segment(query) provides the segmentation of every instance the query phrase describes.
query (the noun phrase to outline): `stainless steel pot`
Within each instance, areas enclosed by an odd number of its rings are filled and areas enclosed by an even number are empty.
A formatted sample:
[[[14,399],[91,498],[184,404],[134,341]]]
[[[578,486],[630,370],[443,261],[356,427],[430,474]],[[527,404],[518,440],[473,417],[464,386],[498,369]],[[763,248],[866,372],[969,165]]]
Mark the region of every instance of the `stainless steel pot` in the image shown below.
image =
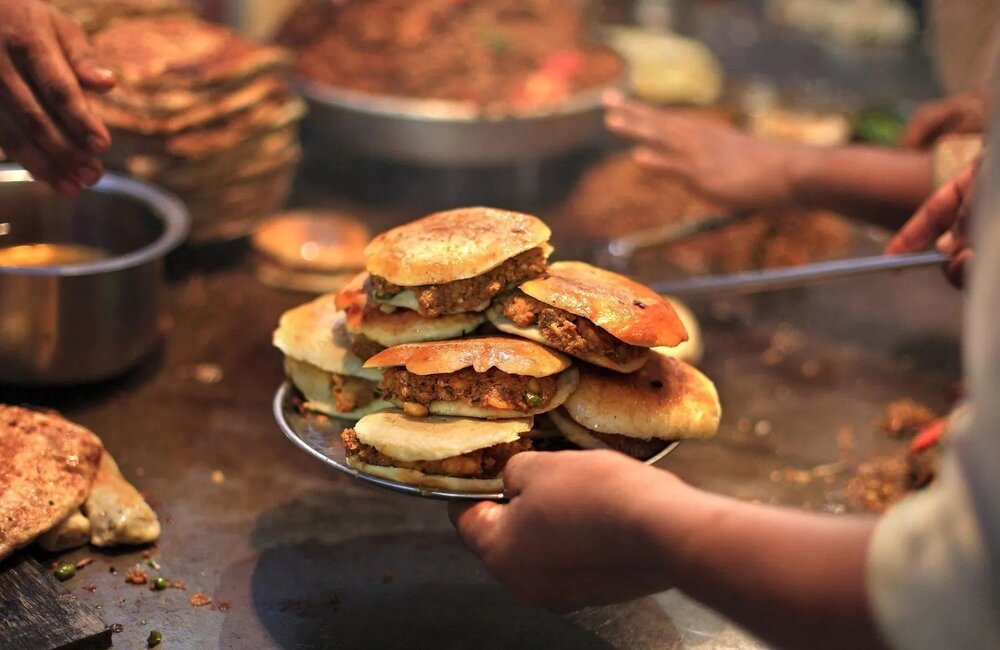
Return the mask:
[[[0,247],[37,243],[79,244],[105,251],[109,256],[98,261],[60,266],[34,267],[0,266],[0,383],[22,385],[68,385],[111,378],[133,367],[155,346],[159,336],[159,319],[164,256],[182,242],[188,232],[189,220],[186,208],[178,199],[146,184],[108,173],[97,186],[72,199],[61,197],[17,166],[0,165]]]
[[[304,145],[314,151],[346,149],[376,159],[431,166],[478,167],[505,165],[542,159],[574,150],[591,141],[602,132],[603,114],[601,96],[608,88],[623,86],[625,75],[618,82],[579,93],[556,109],[511,115],[487,115],[473,106],[459,102],[370,95],[299,78],[299,87],[310,107],[302,126]]]

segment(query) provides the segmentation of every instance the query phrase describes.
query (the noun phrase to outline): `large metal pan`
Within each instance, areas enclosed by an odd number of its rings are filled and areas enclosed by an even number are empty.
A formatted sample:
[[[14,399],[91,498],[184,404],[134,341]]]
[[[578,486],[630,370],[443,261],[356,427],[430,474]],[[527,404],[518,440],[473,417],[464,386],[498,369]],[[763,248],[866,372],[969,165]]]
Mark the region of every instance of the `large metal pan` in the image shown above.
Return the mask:
[[[536,112],[501,115],[485,114],[475,106],[459,102],[371,95],[301,79],[298,86],[309,104],[309,112],[302,125],[303,140],[307,148],[339,152],[345,150],[371,158],[420,165],[446,167],[490,167],[542,159],[575,150],[592,141],[602,130],[601,95],[609,88],[623,86],[627,77],[623,74],[619,81],[576,94],[558,108]]]

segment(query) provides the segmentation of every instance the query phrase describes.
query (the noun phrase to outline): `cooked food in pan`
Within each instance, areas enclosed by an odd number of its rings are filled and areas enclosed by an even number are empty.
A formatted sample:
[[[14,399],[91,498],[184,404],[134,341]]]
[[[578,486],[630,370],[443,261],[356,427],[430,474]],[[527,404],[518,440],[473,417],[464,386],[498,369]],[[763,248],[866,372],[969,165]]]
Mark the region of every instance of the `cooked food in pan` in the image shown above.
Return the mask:
[[[517,453],[531,449],[531,440],[523,436],[531,430],[533,422],[531,417],[499,420],[485,420],[457,417],[415,417],[396,411],[388,411],[365,416],[354,427],[343,430],[342,440],[347,453],[347,462],[351,467],[371,475],[413,485],[468,492],[493,492],[502,490],[502,471],[507,461]]]
[[[304,396],[306,409],[344,419],[357,419],[366,414],[392,405],[380,400],[377,385],[383,374],[379,369],[363,367],[362,362],[350,349],[350,341],[344,328],[345,316],[337,310],[333,295],[325,295],[283,314],[273,335],[273,343],[285,356],[285,370],[288,377]]]
[[[563,403],[577,386],[578,374],[567,357],[530,341],[507,337],[479,337],[446,341],[406,344],[387,349],[368,360],[364,367],[385,369],[379,387],[384,399],[402,407],[407,414],[417,416],[431,414],[491,418],[515,418],[549,411]]]
[[[759,268],[793,266],[837,256],[847,250],[852,240],[851,226],[842,217],[829,212],[790,207],[765,210],[715,232],[702,234],[674,244],[637,253],[644,259],[666,260],[692,272],[734,272]],[[565,208],[568,219],[583,237],[600,240],[614,238],[665,224],[696,220],[726,213],[727,207],[708,201],[668,174],[644,168],[626,152],[609,157],[588,170],[571,193]]]
[[[617,54],[591,41],[586,17],[576,4],[567,0],[378,0],[339,3],[305,0],[289,15],[277,35],[277,42],[298,52],[297,70],[306,78],[329,85],[375,95],[454,100],[482,107],[484,111],[503,113],[535,111],[559,105],[575,93],[615,82],[623,74],[623,65]]]
[[[640,459],[650,458],[664,448],[672,440],[714,437],[720,423],[721,409],[716,388],[708,378],[691,366],[655,351],[647,363],[634,373],[623,375],[590,366],[581,365],[579,386],[562,407],[550,414],[551,419],[568,440],[585,449],[611,448]]]
[[[624,373],[633,372],[646,363],[649,348],[655,346],[675,346],[688,339],[684,327],[668,301],[648,288],[625,277],[581,262],[558,262],[552,265],[546,276],[522,283],[515,292],[500,298],[488,313],[488,317],[501,331],[533,340],[594,364]]]
[[[391,230],[376,237],[366,248],[371,286],[370,294],[375,300],[388,305],[414,310],[426,317],[485,310],[499,293],[544,273],[552,248],[547,244],[551,231],[542,221],[530,215],[484,207],[472,207],[440,212]]]

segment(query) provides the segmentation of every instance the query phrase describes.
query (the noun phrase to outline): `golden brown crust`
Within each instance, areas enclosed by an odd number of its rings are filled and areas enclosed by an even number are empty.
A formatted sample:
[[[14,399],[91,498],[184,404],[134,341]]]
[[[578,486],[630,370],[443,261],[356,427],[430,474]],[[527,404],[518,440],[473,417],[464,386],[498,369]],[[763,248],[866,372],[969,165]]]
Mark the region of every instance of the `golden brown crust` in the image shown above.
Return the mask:
[[[492,368],[510,374],[544,377],[561,372],[571,365],[568,357],[546,347],[523,339],[509,337],[491,336],[433,342],[405,344],[389,348],[369,359],[365,364],[365,368],[381,368],[397,366],[405,366],[408,371],[420,375],[451,373],[470,366],[480,373]]]
[[[558,262],[551,265],[547,276],[525,282],[519,287],[524,293],[540,301],[589,320],[619,339],[631,345],[646,347],[661,346],[675,346],[688,339],[684,327],[668,301],[645,286],[620,275],[580,262]]]
[[[355,219],[333,213],[315,213],[303,211],[289,211],[270,218],[263,222],[253,234],[253,244],[256,249],[288,267],[337,272],[356,270],[364,267],[365,262],[362,250],[370,239],[370,234],[364,224]],[[310,245],[311,250],[308,260],[303,254],[303,245]]]
[[[0,519],[0,559],[34,539],[63,520],[84,502],[101,460],[102,444],[95,434],[56,415],[45,414],[17,407],[0,405]]]
[[[388,231],[376,237],[365,250],[368,260],[367,271],[399,286],[416,286],[445,283],[473,277],[489,271],[510,258],[547,242],[552,232],[541,220],[531,215],[485,207],[469,207],[436,213]]]
[[[187,17],[163,17],[118,22],[96,35],[93,40],[95,58],[115,72],[120,85],[155,87],[169,86],[194,88],[209,86],[226,80],[276,69],[287,69],[291,64],[290,54],[280,48],[261,45],[240,36],[229,29]]]
[[[709,379],[693,367],[662,354],[653,352],[647,364],[634,373],[623,375],[591,367],[580,367],[580,384],[562,407],[575,422],[592,431],[646,439],[676,440],[686,438],[710,438],[716,433],[722,415],[716,388]]]

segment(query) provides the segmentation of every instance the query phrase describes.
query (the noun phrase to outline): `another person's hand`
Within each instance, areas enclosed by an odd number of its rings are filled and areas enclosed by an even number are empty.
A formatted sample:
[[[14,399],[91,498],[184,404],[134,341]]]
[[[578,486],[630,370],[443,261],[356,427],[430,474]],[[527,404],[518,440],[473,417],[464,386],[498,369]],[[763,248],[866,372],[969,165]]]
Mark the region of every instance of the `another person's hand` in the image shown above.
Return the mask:
[[[901,142],[902,146],[909,148],[925,148],[930,146],[945,134],[972,134],[985,132],[989,113],[986,95],[982,93],[966,93],[947,97],[940,100],[923,104],[915,111],[904,132]]]
[[[481,558],[488,570],[522,602],[562,612],[585,606],[618,602],[669,588],[656,556],[648,551],[650,544],[641,522],[646,512],[640,512],[636,495],[677,493],[678,500],[691,489],[674,476],[612,451],[524,453],[514,456],[505,467],[504,480],[507,492],[514,496],[508,504],[482,502],[471,505],[452,504],[448,511],[464,543]]]
[[[753,137],[732,126],[699,116],[683,109],[662,109],[625,98],[620,92],[610,92],[605,98],[606,124],[613,133],[635,142],[634,156],[639,163],[675,175],[692,188],[708,197],[733,207],[764,207],[787,202],[791,193],[788,177],[789,157],[795,147]]]
[[[885,251],[890,254],[897,254],[924,251],[934,244],[937,249],[951,257],[945,269],[947,277],[957,286],[963,286],[965,268],[974,255],[968,244],[966,227],[972,203],[972,196],[979,165],[978,161],[971,164],[931,196],[891,240]]]
[[[0,147],[7,156],[24,166],[35,178],[49,183],[62,193],[73,194],[83,186],[96,183],[104,171],[99,156],[110,146],[110,133],[90,110],[83,89],[106,92],[114,86],[114,78],[111,72],[94,61],[85,35],[71,18],[42,0],[0,0]]]

